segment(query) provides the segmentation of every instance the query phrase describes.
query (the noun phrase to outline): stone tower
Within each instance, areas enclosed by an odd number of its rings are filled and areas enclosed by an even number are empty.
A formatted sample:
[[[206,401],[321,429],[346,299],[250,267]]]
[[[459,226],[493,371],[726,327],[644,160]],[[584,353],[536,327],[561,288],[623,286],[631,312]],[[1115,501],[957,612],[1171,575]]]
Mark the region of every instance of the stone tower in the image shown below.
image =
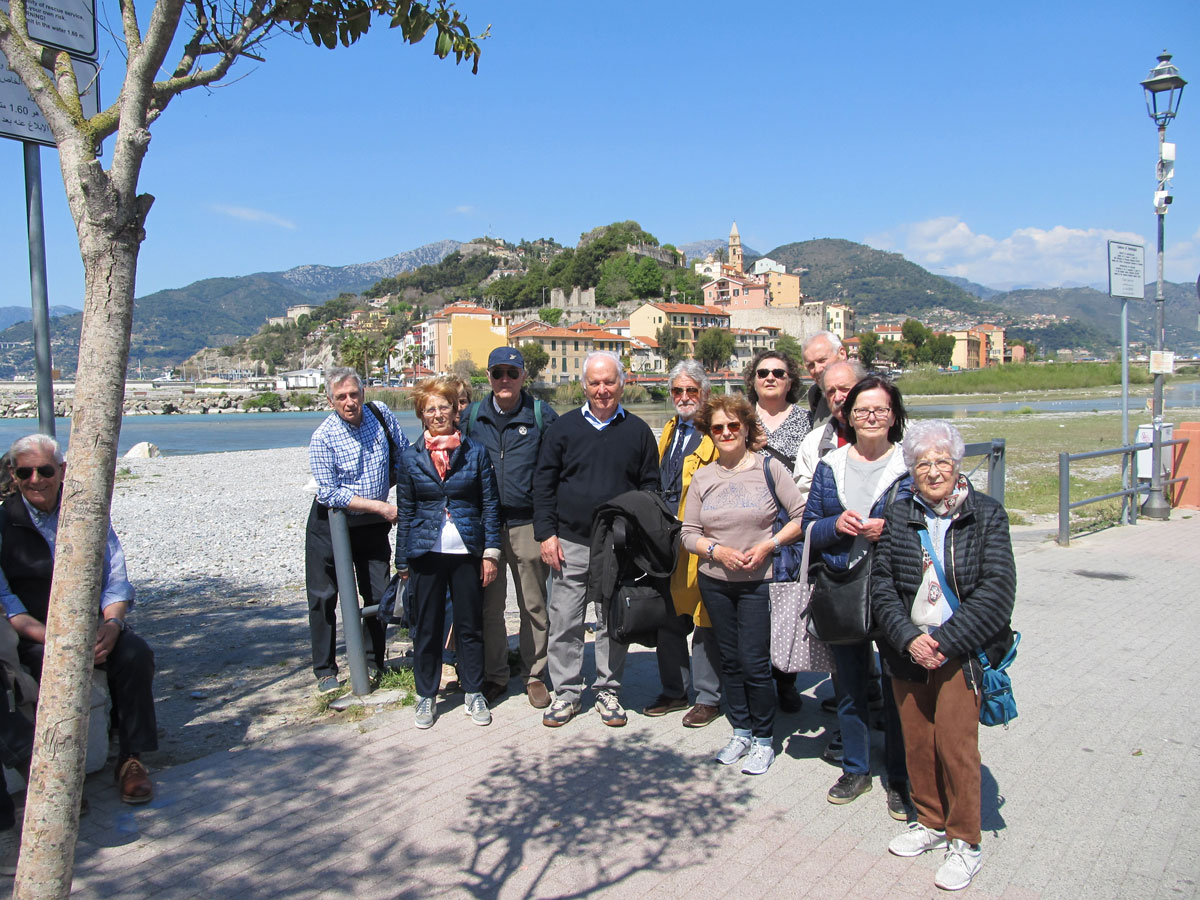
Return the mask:
[[[743,260],[743,254],[740,237],[737,227],[736,222],[734,222],[729,236],[729,264],[734,270],[739,275],[744,273]]]

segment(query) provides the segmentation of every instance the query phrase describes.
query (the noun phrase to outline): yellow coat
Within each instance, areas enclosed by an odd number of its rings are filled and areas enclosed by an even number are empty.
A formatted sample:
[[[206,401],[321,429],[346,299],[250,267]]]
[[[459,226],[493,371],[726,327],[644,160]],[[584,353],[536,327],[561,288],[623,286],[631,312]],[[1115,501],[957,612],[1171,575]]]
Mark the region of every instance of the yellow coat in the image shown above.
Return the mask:
[[[711,623],[701,601],[698,585],[698,557],[680,547],[676,568],[672,575],[670,589],[676,612],[681,615],[692,615],[697,626],[711,628]],[[698,468],[713,461],[717,455],[716,449],[711,437],[705,435],[698,446],[683,461],[681,480],[681,492],[678,517],[682,517],[692,476]],[[679,416],[675,416],[665,425],[659,440],[660,463],[671,446]]]

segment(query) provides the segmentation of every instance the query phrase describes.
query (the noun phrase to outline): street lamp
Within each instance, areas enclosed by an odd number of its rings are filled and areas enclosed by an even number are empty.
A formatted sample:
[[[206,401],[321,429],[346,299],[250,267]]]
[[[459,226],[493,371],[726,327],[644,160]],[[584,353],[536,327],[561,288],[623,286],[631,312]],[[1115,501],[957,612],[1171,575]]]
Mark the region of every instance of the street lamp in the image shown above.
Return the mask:
[[[1164,218],[1173,199],[1169,190],[1175,162],[1175,145],[1165,142],[1166,126],[1176,115],[1186,81],[1180,75],[1169,54],[1164,51],[1158,58],[1158,63],[1141,84],[1145,93],[1148,114],[1157,125],[1159,140],[1159,157],[1156,170],[1157,184],[1154,200],[1157,219],[1157,281],[1155,301],[1155,349],[1159,352],[1160,368],[1165,335],[1165,308],[1163,292]],[[1153,429],[1150,491],[1140,511],[1149,518],[1169,519],[1170,506],[1163,493],[1162,476],[1163,375],[1161,369],[1154,377],[1153,412]]]

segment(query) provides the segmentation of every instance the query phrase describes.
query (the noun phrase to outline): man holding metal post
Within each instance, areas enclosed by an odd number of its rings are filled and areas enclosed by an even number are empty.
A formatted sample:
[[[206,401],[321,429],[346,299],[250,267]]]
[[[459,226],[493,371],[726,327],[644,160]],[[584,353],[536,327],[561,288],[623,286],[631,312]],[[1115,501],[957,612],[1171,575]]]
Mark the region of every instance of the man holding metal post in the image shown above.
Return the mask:
[[[344,510],[349,528],[350,543],[359,594],[365,607],[378,603],[389,581],[391,554],[388,532],[397,519],[397,507],[387,499],[403,451],[410,445],[392,412],[382,403],[365,404],[362,380],[354,369],[337,366],[326,373],[326,392],[334,411],[315,431],[309,445],[310,468],[317,485],[317,495],[311,508],[306,529],[305,567],[314,673],[321,693],[339,689],[335,651],[338,589],[329,519],[330,508]],[[365,650],[368,673],[374,682],[386,665],[385,626],[377,617],[365,620],[369,642]]]

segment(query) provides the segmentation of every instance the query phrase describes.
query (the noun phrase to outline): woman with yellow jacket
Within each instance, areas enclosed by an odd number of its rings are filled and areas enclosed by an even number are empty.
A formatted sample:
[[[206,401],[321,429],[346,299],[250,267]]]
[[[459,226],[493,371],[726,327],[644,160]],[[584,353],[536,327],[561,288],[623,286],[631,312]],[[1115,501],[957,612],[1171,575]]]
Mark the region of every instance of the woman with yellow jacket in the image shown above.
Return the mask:
[[[678,628],[659,630],[656,651],[663,692],[642,711],[648,716],[655,717],[689,708],[690,687],[695,687],[696,701],[683,717],[684,727],[703,727],[718,718],[721,695],[720,674],[720,655],[711,625],[700,599],[697,578],[698,557],[682,551],[671,579],[671,593],[676,612],[682,617]],[[671,399],[677,414],[664,427],[659,443],[662,496],[677,517],[684,504],[693,473],[716,457],[716,450],[711,438],[696,428],[694,417],[706,403],[710,392],[710,383],[701,365],[693,360],[685,360],[673,367],[668,377]],[[687,636],[688,618],[695,623],[689,666]]]

